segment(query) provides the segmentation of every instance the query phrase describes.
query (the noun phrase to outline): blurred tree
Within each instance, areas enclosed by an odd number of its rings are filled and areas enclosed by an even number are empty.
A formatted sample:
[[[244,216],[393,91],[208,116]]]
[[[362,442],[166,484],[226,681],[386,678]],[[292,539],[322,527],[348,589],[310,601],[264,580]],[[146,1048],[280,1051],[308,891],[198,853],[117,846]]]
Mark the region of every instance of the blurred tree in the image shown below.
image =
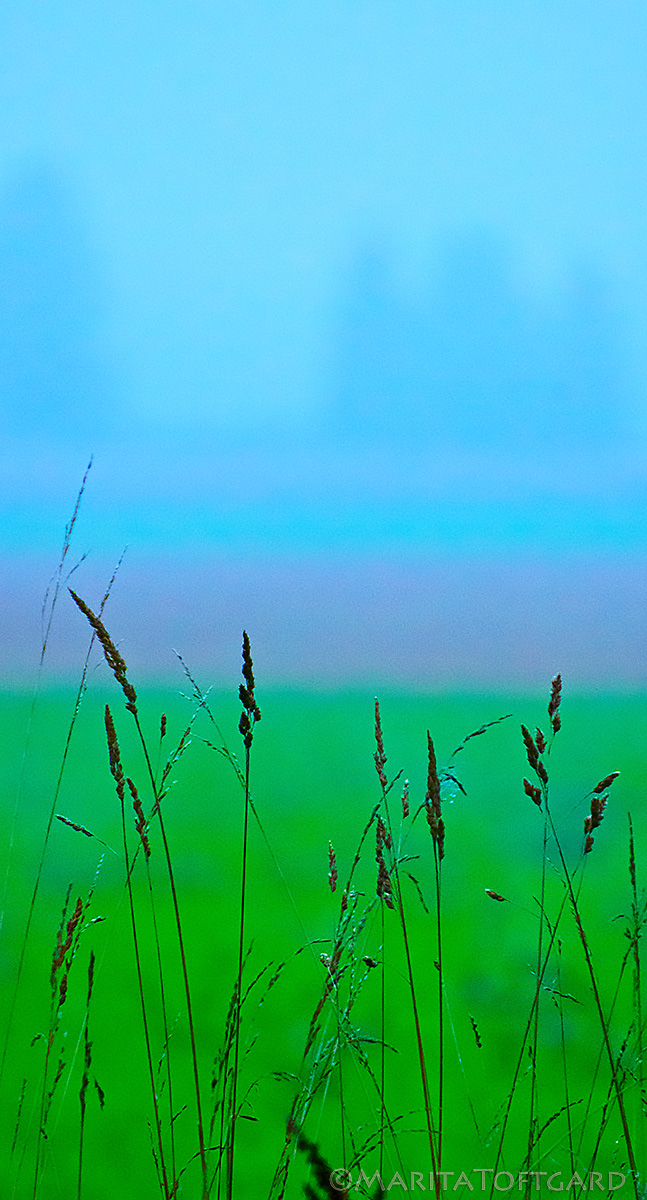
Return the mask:
[[[487,449],[493,452],[586,449],[623,440],[631,430],[620,322],[609,288],[584,271],[570,280],[563,294],[546,306],[516,285],[506,249],[488,234],[477,234],[446,244],[432,289],[408,299],[390,275],[385,255],[375,248],[359,254],[354,265],[341,324],[333,423],[333,436],[361,444],[379,441],[400,445]]]

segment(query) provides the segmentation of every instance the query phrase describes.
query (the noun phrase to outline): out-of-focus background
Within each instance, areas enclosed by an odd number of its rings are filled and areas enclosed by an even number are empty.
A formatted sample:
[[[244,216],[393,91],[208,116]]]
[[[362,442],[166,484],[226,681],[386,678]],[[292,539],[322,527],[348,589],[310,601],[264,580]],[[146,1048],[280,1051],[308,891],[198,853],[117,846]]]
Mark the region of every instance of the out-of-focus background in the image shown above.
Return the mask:
[[[558,668],[577,688],[637,688],[645,683],[647,435],[647,10],[636,0],[486,4],[476,0],[214,0],[9,3],[0,11],[0,485],[2,562],[0,665],[6,680],[32,678],[38,661],[40,606],[89,456],[94,457],[69,559],[77,590],[96,605],[126,543],[107,621],[134,673],[160,678],[174,671],[173,647],[215,680],[238,673],[240,628],[247,625],[266,681],[324,685],[389,682],[415,688],[544,686]],[[65,596],[48,654],[52,673],[76,672],[86,630]]]
[[[630,969],[619,980],[641,929],[637,888],[644,880],[645,630],[647,622],[647,7],[643,0],[4,0],[0,6],[0,709],[4,801],[0,804],[0,1142],[14,1148],[1,1169],[17,1196],[129,1198],[155,1194],[148,1124],[153,1120],[139,1015],[146,994],[166,1142],[187,1195],[200,1191],[185,1000],[160,844],[152,821],[152,875],[133,874],[145,979],[139,994],[131,951],[125,871],[115,851],[135,830],[125,831],[104,746],[105,703],[114,711],[125,771],[159,808],[124,697],[95,645],[86,697],[75,702],[91,630],[64,586],[67,582],[96,610],[121,557],[104,618],[137,688],[150,770],[177,783],[165,801],[190,971],[211,1170],[226,1128],[207,1097],[210,1075],[231,1076],[232,994],[243,998],[236,1157],[238,1195],[266,1195],[284,1142],[295,1079],[315,1101],[305,1127],[329,1163],[377,1144],[376,1118],[399,1131],[407,1173],[429,1160],[419,1155],[418,1036],[409,1022],[409,982],[395,943],[394,913],[378,914],[370,817],[382,791],[374,771],[374,694],[381,698],[388,780],[410,779],[411,810],[400,841],[397,791],[385,816],[423,907],[402,874],[434,1106],[437,1062],[444,1060],[444,1169],[491,1169],[505,1110],[506,1161],[573,1169],[574,1130],[603,1172],[621,1167],[628,1142],[611,1116],[603,1069],[588,1083],[599,1029],[575,925],[568,931],[558,857],[521,783],[529,763],[518,722],[545,728],[551,678],[564,674],[564,725],[551,760],[551,823],[556,820],[593,950],[612,1039],[637,1086],[626,1094],[637,1162],[646,1161],[641,1102],[641,1016]],[[243,796],[236,775],[220,753],[222,739],[238,754],[241,630],[250,634],[262,720],[252,749],[253,812],[246,872],[244,990],[237,981]],[[448,855],[443,870],[444,937],[440,1001],[448,1005],[444,1052],[435,1017],[441,951],[430,953],[437,867],[420,813],[432,731],[443,782]],[[46,982],[76,895],[95,894],[80,950],[98,954],[92,1011],[80,960],[72,975],[63,1017]],[[541,1002],[536,981],[537,896],[555,935],[563,909],[556,993]],[[333,1009],[322,949],[333,946],[342,883],[361,848]],[[315,1049],[304,1066],[312,1012],[342,1049],[342,1064],[315,1090]],[[592,856],[583,856],[583,824],[595,781],[619,772]],[[204,710],[185,736],[190,717],[175,649],[210,696],[215,730]],[[338,999],[362,963],[378,962],[359,1003],[341,1019]],[[535,1008],[532,1083],[518,1075],[523,1016]],[[60,549],[90,457],[92,464],[60,578]],[[627,870],[627,808],[635,815],[634,899]],[[88,1121],[78,1119],[88,1075],[105,1091],[105,1112],[89,1087]],[[398,1048],[381,1091],[377,1048]],[[44,663],[38,672],[44,626],[58,597]],[[387,981],[387,1026],[381,1026],[378,977]],[[157,1005],[162,959],[169,1031]],[[328,887],[335,847],[340,891]]]

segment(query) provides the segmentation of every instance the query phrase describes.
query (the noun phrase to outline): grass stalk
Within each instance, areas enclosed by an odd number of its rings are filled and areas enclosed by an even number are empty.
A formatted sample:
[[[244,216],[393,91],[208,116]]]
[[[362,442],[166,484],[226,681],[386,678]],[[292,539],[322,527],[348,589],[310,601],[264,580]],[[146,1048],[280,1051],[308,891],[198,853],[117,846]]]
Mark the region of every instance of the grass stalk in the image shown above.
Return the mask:
[[[143,816],[140,806],[138,816],[138,828],[141,844],[144,851],[145,862],[156,956],[162,1021],[164,1034],[164,1055],[166,1062],[166,1082],[168,1097],[172,1194],[177,1184],[175,1142],[175,1117],[173,1099],[173,1075],[171,1065],[171,1039],[166,1000],[166,988],[164,978],[161,941],[158,928],[157,909],[150,866],[150,848],[144,825],[139,823]],[[127,779],[130,789],[137,803],[138,797],[132,780]]]
[[[436,893],[436,934],[438,989],[438,1104],[437,1167],[440,1174],[442,1158],[443,1128],[444,1093],[444,989],[443,962],[442,924],[441,915],[441,861],[437,845],[435,841],[433,845],[434,855],[434,866]]]
[[[524,1169],[529,1173],[526,1185],[526,1195],[528,1198],[532,1184],[530,1169],[537,1128],[538,1088],[538,1078],[537,1065],[541,988],[539,983],[543,954],[543,937],[545,921],[546,878],[548,829],[547,803],[544,809],[541,876],[540,889],[539,918],[537,945],[537,965],[536,969],[537,983],[531,1039],[531,1073],[527,1152]]]
[[[438,1172],[438,1163],[434,1137],[428,1076],[419,1015],[418,1006],[406,920],[402,895],[402,889],[398,887],[398,909],[407,965],[407,976],[411,1000],[415,1031],[419,1067],[423,1096],[424,1109],[434,1187],[436,1194],[440,1196],[440,1176]]]
[[[552,817],[549,811],[549,820],[557,848],[572,910],[584,955],[597,1010],[616,1100],[620,1116],[634,1190],[635,1200],[640,1200],[639,1181],[622,1088],[619,1079],[619,1070],[611,1046],[608,1025],[604,1012],[600,996],[597,978],[587,937],[582,922],[578,903],[573,886],[572,880],[554,824]]]
[[[564,1093],[567,1127],[570,1168],[573,1174],[575,1170],[574,1145],[570,1094],[568,1061],[564,1020],[564,1008],[562,986],[562,944],[559,938],[557,944],[557,958],[558,968],[557,973],[558,1005],[560,1028],[560,1041],[564,1087]]]
[[[201,1105],[197,1052],[188,973],[177,890],[168,840],[161,805],[162,795],[158,789],[150,756],[139,718],[136,691],[128,679],[126,665],[102,621],[79,596],[70,589],[70,594],[93,628],[102,647],[107,662],[124,694],[128,711],[132,714],[145,760],[154,800],[153,811],[158,820],[163,843],[174,912],[187,1009],[193,1069],[199,1146],[203,1186],[203,1200],[208,1200],[208,1182],[205,1144]]]
[[[246,903],[248,834],[250,803],[250,763],[254,729],[261,716],[255,697],[255,683],[250,641],[246,631],[243,631],[242,663],[243,682],[239,688],[239,696],[242,706],[239,728],[245,749],[245,791],[243,825],[238,954],[234,1039],[234,1060],[230,1107],[230,1122],[227,1149],[227,1200],[232,1200],[233,1195],[235,1139],[237,1116],[237,1093],[242,997]]]
[[[381,938],[382,954],[380,988],[380,1034],[381,1038],[380,1055],[380,1120],[379,1143],[379,1158],[380,1176],[383,1177],[384,1159],[384,1140],[386,1121],[386,983],[385,976],[386,940],[385,917],[385,905],[380,905],[381,925]]]
[[[566,904],[566,895],[564,895],[561,902],[557,917],[550,929],[550,938],[536,982],[530,1009],[522,1037],[514,1071],[511,1086],[507,1096],[497,1145],[490,1196],[490,1200],[494,1198],[494,1181],[501,1161],[506,1134],[515,1094],[519,1079],[528,1041],[533,1026],[535,1010],[539,1000],[539,993],[542,986],[546,971],[552,952],[553,946]]]
[[[89,1025],[90,1007],[93,988],[95,956],[91,950],[88,969],[88,986],[84,1027],[84,1068],[79,1095],[80,1111],[78,1181],[77,1192],[77,1200],[81,1200],[82,1192],[83,1158],[86,1110],[86,1096],[92,1063],[92,1043],[89,1033]]]
[[[245,796],[243,826],[241,874],[238,951],[238,964],[235,994],[234,1039],[234,1058],[231,1091],[231,1106],[227,1148],[227,1200],[232,1200],[234,1179],[234,1157],[237,1114],[237,1088],[239,1061],[243,968],[244,958],[245,920],[249,811],[250,747],[246,747],[245,760]]]
[[[441,1178],[440,1174],[441,1130],[440,1120],[436,1131],[433,1125],[428,1074],[420,1021],[410,945],[397,857],[394,857],[393,872],[396,882],[397,907],[407,967],[407,977],[414,1024],[432,1175],[436,1195],[440,1194]],[[432,739],[428,731],[428,785],[425,805],[434,847],[437,908],[437,951],[442,954],[440,926],[440,862],[444,854],[444,823],[440,814],[440,785]],[[375,700],[375,736],[377,748],[374,757],[376,768],[382,791],[382,798],[389,828],[389,838],[391,845],[393,841],[388,810],[388,794],[396,780],[388,782],[385,769],[387,759],[384,750],[379,701]],[[439,1105],[442,1110],[443,1090],[443,1028],[442,1021],[443,999],[441,966],[439,962]],[[393,907],[384,882],[381,889],[378,876],[378,895]],[[384,868],[378,831],[378,859],[381,875]]]
[[[151,1043],[139,944],[139,940],[132,883],[132,875],[125,820],[125,781],[114,723],[109,706],[106,705],[105,716],[111,771],[114,777],[121,810],[123,847],[130,915],[138,985],[138,989],[154,1115],[159,1169],[161,1173],[161,1178],[164,1200],[171,1200],[166,1165]]]
[[[138,713],[135,708],[133,716],[144,754],[154,797],[154,811],[160,827],[172,899],[187,1009],[187,1020],[190,1039],[198,1130],[199,1152],[202,1174],[203,1195],[201,1200],[208,1200],[208,1182],[203,1120],[202,1113],[196,1041],[187,963],[176,883],[162,809],[161,796],[158,790],[147,746],[141,726]]]
[[[641,933],[647,914],[647,905],[639,903],[637,887],[634,833],[631,815],[628,812],[629,838],[629,873],[632,897],[631,920],[629,931],[631,951],[633,962],[633,985],[632,994],[636,1035],[636,1050],[637,1070],[636,1077],[638,1097],[637,1107],[638,1115],[637,1127],[639,1131],[640,1153],[641,1160],[647,1164],[647,1133],[645,1127],[647,1123],[647,1098],[645,1087],[644,1051],[645,1047],[645,1022],[642,1003],[642,977],[640,947]]]

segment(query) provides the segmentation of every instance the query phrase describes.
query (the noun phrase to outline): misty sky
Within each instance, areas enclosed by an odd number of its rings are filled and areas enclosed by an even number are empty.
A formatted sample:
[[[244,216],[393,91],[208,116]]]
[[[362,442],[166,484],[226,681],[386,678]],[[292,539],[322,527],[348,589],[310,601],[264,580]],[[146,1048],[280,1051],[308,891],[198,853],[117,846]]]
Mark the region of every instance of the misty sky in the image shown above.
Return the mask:
[[[84,511],[83,542],[108,561],[128,541],[134,562],[261,561],[310,579],[327,564],[333,582],[318,592],[330,627],[342,602],[339,580],[366,559],[391,563],[371,584],[385,647],[393,572],[426,570],[439,554],[461,565],[461,595],[479,600],[469,564],[482,561],[495,593],[494,564],[543,562],[544,580],[564,561],[572,579],[559,611],[577,613],[578,561],[604,559],[607,581],[630,569],[635,611],[642,603],[647,451],[647,90],[647,12],[641,3],[373,0],[84,3],[62,0],[54,6],[7,2],[0,13],[0,492],[3,552],[15,557],[54,555],[86,462],[95,455]],[[623,645],[627,663],[635,661],[637,628]],[[407,622],[404,596],[396,619]]]

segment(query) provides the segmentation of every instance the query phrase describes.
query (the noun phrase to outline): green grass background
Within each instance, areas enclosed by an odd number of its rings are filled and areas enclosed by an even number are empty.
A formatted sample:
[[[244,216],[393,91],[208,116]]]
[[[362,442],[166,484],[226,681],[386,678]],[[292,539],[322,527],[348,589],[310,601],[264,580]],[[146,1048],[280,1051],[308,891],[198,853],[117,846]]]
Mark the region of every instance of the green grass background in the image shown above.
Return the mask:
[[[409,778],[413,812],[425,797],[427,728],[432,732],[441,768],[464,735],[507,712],[512,718],[468,743],[455,762],[467,796],[456,790],[445,799],[446,857],[443,867],[447,1033],[446,1170],[462,1171],[494,1165],[488,1136],[509,1089],[534,986],[543,819],[520,786],[527,766],[518,723],[546,726],[546,695],[408,695],[395,691],[381,697],[388,774]],[[247,932],[249,981],[268,963],[288,962],[282,977],[259,1008],[262,985],[252,993],[244,1009],[244,1057],[239,1094],[249,1093],[237,1149],[237,1195],[265,1197],[282,1145],[293,1088],[273,1072],[299,1072],[306,1032],[325,977],[318,955],[330,948],[340,901],[328,888],[328,841],[335,845],[341,888],[363,827],[380,794],[374,763],[372,695],[264,690],[260,681],[256,691],[262,711],[252,753],[252,791],[271,851],[254,821],[251,827]],[[89,1094],[84,1175],[87,1200],[141,1200],[158,1194],[150,1146],[151,1111],[122,861],[119,808],[107,762],[102,708],[111,702],[126,768],[146,797],[144,762],[118,687],[100,668],[81,706],[56,811],[89,828],[118,853],[105,850],[91,911],[107,919],[87,929],[73,967],[61,1028],[67,1065],[53,1103],[41,1191],[46,1200],[76,1196],[82,1025],[89,949],[98,956],[91,1022],[94,1073],[106,1094],[105,1109]],[[571,864],[580,856],[587,792],[610,770],[621,770],[583,876],[582,909],[607,1005],[612,998],[627,941],[624,935],[629,904],[627,809],[635,821],[639,883],[645,879],[646,833],[644,794],[647,708],[642,694],[570,696],[566,683],[561,730],[551,756],[552,804]],[[218,737],[202,718],[188,751],[176,768],[165,810],[185,926],[205,1103],[235,977],[243,795],[230,766],[199,739]],[[0,1098],[3,1169],[9,1195],[31,1197],[38,1091],[45,1044],[32,1038],[47,1029],[51,957],[66,889],[85,898],[103,851],[99,843],[54,822],[13,1022]],[[42,691],[30,716],[32,697],[18,691],[0,693],[3,760],[2,845],[12,849],[3,868],[2,1029],[6,1028],[20,946],[74,699],[72,688]],[[395,912],[385,912],[385,948],[377,905],[365,928],[362,952],[384,961],[387,981],[387,1097],[392,1118],[399,1117],[404,1168],[428,1172],[412,1021]],[[176,1088],[178,1160],[183,1165],[197,1150],[184,999],[159,839],[154,831],[151,866],[158,893],[169,1007],[174,1028],[170,1049],[182,1080]],[[586,1095],[585,1080],[602,1042],[571,916],[563,919],[563,979],[572,1099]],[[434,1098],[437,1007],[433,928],[412,887],[405,894]],[[561,1047],[554,996],[546,990],[542,1000],[540,1099],[543,1120],[563,1104]],[[192,707],[173,686],[140,691],[140,710],[149,744],[157,746],[160,713],[169,716],[165,752],[185,728]],[[334,1167],[345,1162],[337,1076],[314,1105],[305,1130]],[[378,1099],[348,1051],[342,1055],[342,1082],[349,1119],[367,1133],[374,1125]],[[502,1168],[519,1170],[527,1134],[527,1070],[523,1068]],[[432,908],[432,845],[422,814],[406,846],[423,894]],[[371,970],[352,1016],[364,1036],[379,1037],[379,975]],[[210,694],[211,707],[232,749],[239,752],[236,686]],[[559,1118],[541,1140],[551,1169],[568,1171]],[[369,835],[356,882],[369,901],[375,890],[374,834]],[[616,1050],[632,1018],[629,971],[614,1016]],[[139,863],[135,890],[143,928],[149,926],[146,875]],[[556,872],[549,870],[549,912],[555,912],[563,891]],[[183,1196],[199,1195],[196,1162],[183,1175]],[[598,1169],[615,1169],[622,1157],[609,1139]],[[308,1170],[301,1160],[286,1193],[298,1197]],[[27,1081],[16,1151],[9,1161],[23,1079]],[[145,960],[155,1010],[155,960],[150,949]],[[162,1026],[153,1020],[154,1055],[163,1055]],[[475,1019],[484,1045],[477,1049],[469,1018]],[[505,895],[506,905],[488,899],[486,887]],[[644,1171],[644,1130],[635,1144]],[[634,1095],[631,1110],[638,1129],[640,1108]],[[397,814],[400,786],[395,785],[391,811]],[[387,1176],[399,1165],[389,1151]]]

